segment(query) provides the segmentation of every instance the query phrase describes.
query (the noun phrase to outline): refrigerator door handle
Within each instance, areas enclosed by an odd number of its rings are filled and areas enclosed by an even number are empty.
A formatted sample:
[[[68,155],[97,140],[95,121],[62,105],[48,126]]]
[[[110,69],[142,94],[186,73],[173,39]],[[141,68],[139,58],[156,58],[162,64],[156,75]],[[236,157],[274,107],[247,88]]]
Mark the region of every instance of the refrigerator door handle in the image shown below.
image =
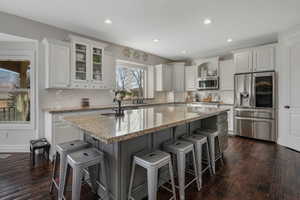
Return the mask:
[[[265,122],[272,122],[275,120],[273,119],[269,119],[257,118],[243,117],[239,117],[235,116],[235,119],[242,120],[258,121]]]
[[[255,84],[255,75],[254,77],[252,73],[251,80],[251,106],[255,108],[256,106],[256,99]]]

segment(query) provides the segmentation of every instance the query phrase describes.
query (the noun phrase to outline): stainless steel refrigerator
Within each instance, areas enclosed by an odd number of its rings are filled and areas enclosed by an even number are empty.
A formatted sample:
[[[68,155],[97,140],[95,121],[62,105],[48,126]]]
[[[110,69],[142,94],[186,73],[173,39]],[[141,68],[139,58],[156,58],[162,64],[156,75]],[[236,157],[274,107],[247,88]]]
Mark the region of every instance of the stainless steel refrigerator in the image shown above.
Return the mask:
[[[234,95],[235,99],[234,116],[234,130],[237,135],[252,138],[263,140],[272,141],[276,141],[277,137],[276,130],[276,124],[277,120],[276,113],[276,77],[274,71],[263,71],[265,72],[244,73],[234,74]]]

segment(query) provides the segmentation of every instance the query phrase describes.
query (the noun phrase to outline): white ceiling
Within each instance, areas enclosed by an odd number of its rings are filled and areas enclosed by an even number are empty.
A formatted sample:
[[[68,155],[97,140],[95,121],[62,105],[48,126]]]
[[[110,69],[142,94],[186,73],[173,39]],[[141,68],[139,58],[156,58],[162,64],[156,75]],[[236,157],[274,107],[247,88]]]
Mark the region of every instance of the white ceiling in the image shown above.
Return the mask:
[[[300,0],[62,0],[0,0],[0,11],[6,12],[45,23],[104,40],[138,49],[168,58],[173,59],[192,58],[211,55],[228,51],[240,47],[254,44],[265,43],[276,41],[276,33],[299,23],[300,23]],[[208,17],[214,22],[208,26],[203,25],[203,20]],[[111,19],[113,23],[110,25],[102,23],[107,18]],[[234,40],[231,44],[226,41],[229,36]],[[157,43],[152,42],[155,37],[161,40]],[[187,51],[186,55],[181,54],[183,50]]]

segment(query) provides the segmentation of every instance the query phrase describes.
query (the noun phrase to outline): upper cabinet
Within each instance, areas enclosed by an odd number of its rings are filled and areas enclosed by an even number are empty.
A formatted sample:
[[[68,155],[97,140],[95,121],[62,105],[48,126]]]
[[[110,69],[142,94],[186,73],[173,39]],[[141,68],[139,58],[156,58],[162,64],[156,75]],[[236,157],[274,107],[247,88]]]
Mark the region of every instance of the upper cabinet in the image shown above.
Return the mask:
[[[116,80],[115,74],[116,68],[116,62],[114,57],[111,53],[107,52],[105,52],[103,56],[103,74],[106,76],[103,76],[103,84],[106,90],[107,89],[111,89],[115,88]],[[97,85],[97,83],[95,86],[96,89]],[[101,88],[101,85],[100,86]]]
[[[184,68],[185,63],[181,62],[183,63],[177,62],[179,63],[171,63],[171,64],[173,67],[173,91],[180,92],[186,91],[185,90],[185,66]]]
[[[225,91],[230,90],[230,91],[234,89],[234,81],[235,67],[234,62],[231,58],[231,60],[226,60],[220,61],[219,71],[220,77],[220,90]]]
[[[165,64],[159,64],[161,65],[156,65],[155,68],[156,86],[156,91],[172,91],[172,81],[173,69],[171,65]]]
[[[235,53],[234,56],[235,72],[237,73],[252,72],[252,53],[251,49],[244,49],[246,50],[242,50]]]
[[[90,69],[89,70],[90,63],[88,58],[89,52],[89,46],[87,43],[77,42],[73,42],[72,45],[72,69],[71,67],[72,75],[72,87],[79,88],[87,88],[89,83]]]
[[[270,70],[274,70],[275,68],[275,58],[276,44],[270,44],[272,45],[267,45],[263,46],[240,50],[234,52],[234,59],[235,69],[236,73],[253,72],[265,71]]]
[[[195,91],[196,89],[196,83],[197,73],[196,66],[186,66],[185,69],[185,87],[186,91]]]
[[[105,53],[104,50],[106,44],[75,36],[70,36],[71,42],[66,42],[46,39],[42,40],[45,47],[46,81],[46,88],[91,89],[109,89],[114,88],[115,64],[115,59],[109,52]]]
[[[44,39],[43,41],[45,57],[44,57],[46,72],[46,83],[45,87],[48,88],[69,88],[70,86],[70,43],[61,41],[55,40]]]
[[[75,36],[70,36],[71,41],[72,45],[72,54],[71,58],[72,62],[71,68],[72,76],[71,84],[72,82],[72,87],[77,88],[83,88],[102,89],[106,89],[103,79],[104,76],[103,71],[103,54],[106,44],[98,42]]]
[[[181,62],[175,62],[177,63],[172,63],[156,65],[155,68],[156,87],[155,91],[170,91],[181,92],[185,91],[185,66],[184,68],[185,63]]]
[[[268,45],[259,47],[253,49],[253,71],[261,71],[274,70],[275,68],[275,52],[276,46],[274,45]]]

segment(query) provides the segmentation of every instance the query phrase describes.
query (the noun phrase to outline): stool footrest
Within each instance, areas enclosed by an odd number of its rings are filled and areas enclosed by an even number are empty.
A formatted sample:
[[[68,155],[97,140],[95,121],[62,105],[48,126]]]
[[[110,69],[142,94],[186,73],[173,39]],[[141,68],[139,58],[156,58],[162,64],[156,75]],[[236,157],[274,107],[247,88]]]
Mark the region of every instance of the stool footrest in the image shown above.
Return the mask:
[[[60,188],[59,187],[57,181],[53,178],[52,177],[52,181],[56,189]]]

